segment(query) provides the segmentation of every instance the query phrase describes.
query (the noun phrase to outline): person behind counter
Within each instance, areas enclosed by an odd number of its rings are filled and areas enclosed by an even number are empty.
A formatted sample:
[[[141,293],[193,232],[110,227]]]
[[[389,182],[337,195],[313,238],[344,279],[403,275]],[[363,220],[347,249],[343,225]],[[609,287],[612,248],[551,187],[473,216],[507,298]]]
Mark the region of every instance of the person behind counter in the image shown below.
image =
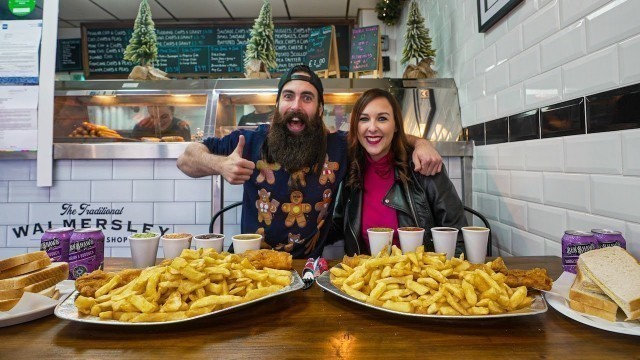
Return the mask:
[[[296,258],[319,257],[323,251],[329,226],[324,226],[326,218],[332,215],[334,198],[339,184],[345,176],[347,167],[346,132],[328,133],[323,121],[324,104],[322,83],[316,74],[306,66],[300,64],[284,74],[279,81],[275,112],[270,125],[261,125],[256,130],[240,129],[222,138],[208,138],[202,143],[191,143],[177,160],[177,167],[191,177],[221,175],[231,184],[243,184],[244,188],[241,228],[242,233],[258,233],[264,235],[263,247],[289,252]],[[438,171],[442,159],[428,141],[414,139],[424,163],[416,159],[419,164],[418,168],[427,173]]]
[[[356,102],[352,111],[348,136],[349,172],[336,201],[333,222],[333,229],[338,234],[332,234],[332,238],[345,239],[345,251],[347,255],[362,254],[369,254],[367,228],[382,227],[395,229],[399,227],[421,227],[425,229],[423,242],[426,250],[433,251],[433,245],[430,229],[437,226],[443,226],[459,228],[467,225],[462,204],[443,164],[442,171],[432,176],[425,176],[411,169],[412,149],[405,133],[400,106],[392,94],[382,89],[369,89]],[[394,232],[393,244],[400,247],[397,232]],[[461,236],[457,246],[462,247]]]
[[[172,137],[168,140],[175,141],[191,141],[191,134],[189,124],[185,121],[175,117],[174,118],[175,110],[174,106],[148,106],[147,109],[149,115],[140,121],[135,125],[131,136],[134,138],[163,138]]]
[[[256,126],[270,123],[270,120],[274,112],[273,106],[265,105],[254,105],[254,111],[248,114],[243,115],[238,122],[238,126]]]

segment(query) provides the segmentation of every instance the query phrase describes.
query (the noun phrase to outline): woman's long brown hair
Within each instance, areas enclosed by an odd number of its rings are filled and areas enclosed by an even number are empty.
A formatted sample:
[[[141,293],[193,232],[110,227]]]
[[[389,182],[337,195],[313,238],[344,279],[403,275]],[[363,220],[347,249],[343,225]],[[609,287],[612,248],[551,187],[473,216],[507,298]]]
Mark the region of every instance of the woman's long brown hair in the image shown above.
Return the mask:
[[[395,168],[397,169],[399,179],[406,185],[411,179],[409,163],[409,156],[413,149],[409,145],[404,129],[403,118],[400,106],[398,102],[392,94],[385,90],[374,88],[364,92],[355,104],[351,114],[349,132],[347,137],[348,151],[350,166],[347,182],[347,186],[357,190],[362,188],[365,163],[366,151],[360,143],[358,139],[358,127],[359,119],[366,106],[372,101],[379,98],[384,98],[388,101],[392,108],[396,133],[395,131],[390,150],[393,155]]]

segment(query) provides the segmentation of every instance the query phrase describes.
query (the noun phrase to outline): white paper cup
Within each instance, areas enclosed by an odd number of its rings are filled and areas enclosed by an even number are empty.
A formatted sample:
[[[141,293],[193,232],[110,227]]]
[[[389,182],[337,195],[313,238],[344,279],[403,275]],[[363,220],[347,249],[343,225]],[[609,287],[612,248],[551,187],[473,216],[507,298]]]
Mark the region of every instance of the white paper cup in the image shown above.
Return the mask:
[[[399,240],[401,249],[403,253],[415,252],[416,248],[423,245],[423,239],[425,230],[423,228],[413,227],[402,227],[397,229],[399,236]]]
[[[455,228],[447,227],[433,227],[431,231],[434,244],[435,252],[440,253],[445,253],[447,260],[455,256],[456,243],[459,230]]]
[[[240,234],[232,236],[233,245],[235,254],[239,254],[243,253],[248,250],[259,250],[262,240],[262,236],[258,234]]]
[[[160,235],[156,233],[147,233],[155,235],[152,237],[134,237],[139,234],[134,234],[128,237],[132,258],[134,268],[145,268],[155,265],[159,243]]]
[[[462,228],[465,247],[465,257],[470,263],[479,264],[485,263],[486,258],[489,229],[485,227],[468,226]]]
[[[166,234],[161,237],[164,254],[165,259],[179,257],[184,249],[187,249],[191,247],[192,234],[180,233],[178,234]],[[182,235],[184,236],[177,237],[177,235]]]
[[[222,234],[217,234],[211,233],[213,234],[201,234],[194,237],[196,249],[206,248],[210,248],[214,249],[217,253],[221,253],[223,250],[224,238],[226,237]]]
[[[371,255],[375,256],[383,250],[385,246],[387,246],[387,250],[390,255],[393,237],[394,230],[390,228],[369,228],[367,230],[369,241]]]

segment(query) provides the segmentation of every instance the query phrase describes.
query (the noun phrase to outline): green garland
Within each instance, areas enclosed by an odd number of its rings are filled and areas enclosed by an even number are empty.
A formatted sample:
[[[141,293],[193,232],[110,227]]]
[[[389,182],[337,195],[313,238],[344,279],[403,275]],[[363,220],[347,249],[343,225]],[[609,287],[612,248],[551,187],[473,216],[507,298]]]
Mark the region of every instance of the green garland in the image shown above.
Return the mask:
[[[377,18],[382,21],[387,25],[392,26],[396,24],[399,20],[401,16],[402,10],[402,0],[379,0],[376,6]]]

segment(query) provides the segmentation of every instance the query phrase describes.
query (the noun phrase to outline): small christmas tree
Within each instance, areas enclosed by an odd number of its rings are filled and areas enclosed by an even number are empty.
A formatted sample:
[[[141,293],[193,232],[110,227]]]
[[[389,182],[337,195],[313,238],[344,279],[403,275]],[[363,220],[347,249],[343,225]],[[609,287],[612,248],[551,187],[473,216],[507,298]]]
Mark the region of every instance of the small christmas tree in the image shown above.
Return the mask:
[[[276,60],[275,44],[274,39],[274,28],[271,11],[271,4],[266,0],[264,0],[259,16],[255,21],[250,33],[251,37],[248,42],[244,62],[247,73],[256,72],[267,72],[268,69],[275,69],[277,65]]]
[[[431,48],[431,44],[432,40],[429,35],[429,30],[425,27],[423,18],[416,2],[412,1],[407,22],[407,30],[404,37],[405,41],[402,54],[401,62],[403,65],[415,58],[417,65],[421,60],[429,58],[432,62],[436,54],[435,50]]]
[[[143,0],[140,4],[138,13],[135,21],[133,34],[127,47],[124,53],[124,59],[144,66],[150,66],[157,57],[158,52],[156,34],[153,19],[152,21],[151,11],[147,0]]]

